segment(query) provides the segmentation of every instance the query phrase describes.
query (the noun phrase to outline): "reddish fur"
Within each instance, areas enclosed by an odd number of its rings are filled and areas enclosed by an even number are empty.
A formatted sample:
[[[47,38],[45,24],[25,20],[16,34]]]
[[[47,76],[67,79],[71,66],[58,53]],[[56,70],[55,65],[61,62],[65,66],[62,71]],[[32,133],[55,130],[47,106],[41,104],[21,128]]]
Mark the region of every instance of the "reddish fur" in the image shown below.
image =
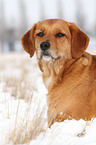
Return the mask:
[[[39,66],[43,74],[43,78],[45,85],[47,81],[51,78],[51,82],[47,85],[48,93],[47,97],[48,107],[48,122],[50,127],[54,122],[59,121],[57,122],[62,121],[66,119],[70,119],[74,118],[77,120],[82,118],[86,120],[90,120],[91,118],[96,116],[96,57],[84,52],[86,49],[88,45],[89,41],[89,37],[82,31],[73,23],[69,23],[62,20],[58,20],[54,19],[56,20],[46,20],[38,23],[27,33],[23,36],[21,40],[24,48],[31,56],[33,55],[35,50],[39,47],[41,42],[45,41],[49,41],[51,45],[51,49],[54,53],[55,51],[56,56],[62,56],[60,59],[56,60],[57,59],[52,60],[49,62],[42,60],[38,59],[39,63]],[[58,33],[59,29],[65,33],[66,37],[61,39],[57,39],[55,36],[56,33]],[[37,38],[36,33],[42,31],[46,34],[43,38]],[[29,33],[31,30],[31,36],[29,41]],[[31,48],[30,45],[31,43],[32,43]]]

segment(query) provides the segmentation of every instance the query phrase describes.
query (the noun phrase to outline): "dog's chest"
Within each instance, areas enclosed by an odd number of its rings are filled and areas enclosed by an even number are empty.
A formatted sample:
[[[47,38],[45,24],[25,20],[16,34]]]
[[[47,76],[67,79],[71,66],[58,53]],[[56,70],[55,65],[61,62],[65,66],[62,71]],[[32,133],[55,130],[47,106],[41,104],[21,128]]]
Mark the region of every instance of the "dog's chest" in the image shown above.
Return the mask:
[[[54,65],[57,63],[53,64],[55,63],[51,61],[52,62],[43,62],[42,66],[43,72],[43,80],[45,85],[49,92],[57,83],[58,78],[61,67],[61,65],[57,66],[59,65]]]
[[[52,81],[52,76],[47,77],[49,78],[44,78],[44,82],[47,89],[48,89]]]
[[[43,73],[43,80],[45,85],[48,90],[50,90],[53,86],[55,82],[57,77],[54,73],[54,69],[49,67],[48,66],[48,65],[42,69],[44,70]]]

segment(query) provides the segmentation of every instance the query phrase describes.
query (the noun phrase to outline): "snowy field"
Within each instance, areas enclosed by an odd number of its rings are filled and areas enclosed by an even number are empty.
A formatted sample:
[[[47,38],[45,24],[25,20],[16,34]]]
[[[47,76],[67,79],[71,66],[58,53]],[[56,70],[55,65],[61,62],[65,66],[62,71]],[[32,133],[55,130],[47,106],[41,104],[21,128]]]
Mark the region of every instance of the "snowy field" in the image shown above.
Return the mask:
[[[47,108],[46,97],[47,91],[43,83],[42,79],[42,75],[38,67],[36,57],[34,56],[31,60],[27,54],[0,54],[0,145],[13,145],[17,144],[32,145],[96,145],[96,118],[94,118],[90,121],[79,120],[79,121],[73,120],[65,120],[64,122],[58,123],[54,123],[51,128],[48,128],[47,121]]]

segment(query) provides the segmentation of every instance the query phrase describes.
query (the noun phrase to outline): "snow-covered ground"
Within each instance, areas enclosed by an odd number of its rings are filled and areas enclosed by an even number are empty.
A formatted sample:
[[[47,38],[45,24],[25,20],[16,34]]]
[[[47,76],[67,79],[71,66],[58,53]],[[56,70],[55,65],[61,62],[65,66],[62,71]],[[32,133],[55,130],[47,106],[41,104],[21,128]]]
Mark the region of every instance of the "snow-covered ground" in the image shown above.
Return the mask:
[[[51,128],[48,128],[47,121],[47,108],[46,97],[47,91],[43,83],[42,79],[42,75],[38,67],[36,57],[34,56],[31,60],[27,54],[0,54],[0,145],[7,145],[22,144],[27,145],[25,144],[32,145],[96,145],[96,118],[94,118],[90,121],[78,120],[80,121],[72,120],[65,120],[64,122],[58,123],[54,123]]]

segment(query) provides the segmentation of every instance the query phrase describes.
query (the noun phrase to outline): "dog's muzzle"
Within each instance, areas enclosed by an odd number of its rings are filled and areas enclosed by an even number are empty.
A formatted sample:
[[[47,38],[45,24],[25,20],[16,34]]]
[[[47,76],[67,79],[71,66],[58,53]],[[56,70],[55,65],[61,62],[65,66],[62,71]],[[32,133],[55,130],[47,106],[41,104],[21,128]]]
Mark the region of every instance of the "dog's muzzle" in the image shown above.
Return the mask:
[[[40,46],[41,52],[40,59],[42,59],[43,57],[43,59],[48,61],[52,59],[56,59],[55,60],[62,58],[59,56],[60,57],[55,57],[51,54],[50,49],[51,46],[49,42],[47,41],[45,41],[41,43]]]
[[[41,58],[46,57],[52,58],[51,54],[50,56],[50,50],[49,52],[50,47],[50,43],[48,41],[44,41],[46,42],[42,42],[40,45],[41,53]]]

